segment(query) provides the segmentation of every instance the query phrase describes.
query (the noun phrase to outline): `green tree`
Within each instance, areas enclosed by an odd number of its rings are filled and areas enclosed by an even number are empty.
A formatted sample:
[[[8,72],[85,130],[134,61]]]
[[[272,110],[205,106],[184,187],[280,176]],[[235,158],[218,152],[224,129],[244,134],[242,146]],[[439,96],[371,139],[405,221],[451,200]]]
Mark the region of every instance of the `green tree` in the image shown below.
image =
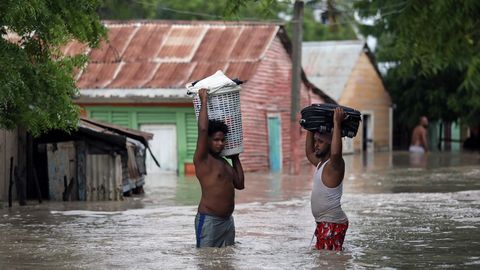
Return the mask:
[[[378,40],[376,54],[378,62],[388,62],[393,65],[385,77],[387,86],[397,104],[400,122],[407,123],[411,126],[416,122],[420,114],[426,114],[434,119],[451,120],[459,118],[470,124],[480,124],[480,100],[480,1],[472,0],[454,1],[442,0],[438,1],[428,0],[423,1],[407,0],[400,1],[388,0],[362,0],[355,3],[355,7],[362,18],[373,20],[373,25],[363,25],[360,29],[366,35],[375,36]]]
[[[287,32],[291,33],[292,28],[288,20],[293,15],[293,3],[289,1],[267,0],[226,0],[220,1],[186,0],[181,1],[175,0],[126,0],[119,2],[115,0],[105,0],[99,12],[102,19],[155,19],[178,20],[249,20],[278,22],[286,24]],[[356,39],[354,30],[353,10],[349,0],[328,0],[331,4],[324,11],[332,16],[328,17],[334,22],[322,23],[314,20],[314,11],[322,4],[326,5],[326,0],[312,0],[306,1],[304,12],[304,30],[303,37],[304,41],[323,40]]]
[[[120,2],[116,0],[105,0],[99,9],[99,13],[102,19],[112,19],[116,20],[133,19],[153,19],[176,20],[237,20],[242,18],[255,19],[278,19],[277,14],[281,9],[280,7],[285,5],[274,0],[268,0],[256,1],[248,0],[244,1],[228,0],[215,1],[193,0],[175,1],[177,0],[125,0]]]
[[[74,39],[93,47],[97,46],[105,31],[99,20],[96,10],[100,4],[99,0],[31,0],[27,1],[9,0],[1,0],[0,6],[0,128],[12,129],[18,126],[26,128],[32,135],[36,136],[53,129],[71,130],[75,128],[79,117],[79,108],[74,104],[72,99],[77,93],[73,76],[75,68],[82,67],[86,60],[83,56],[64,57],[61,52],[61,46]]]

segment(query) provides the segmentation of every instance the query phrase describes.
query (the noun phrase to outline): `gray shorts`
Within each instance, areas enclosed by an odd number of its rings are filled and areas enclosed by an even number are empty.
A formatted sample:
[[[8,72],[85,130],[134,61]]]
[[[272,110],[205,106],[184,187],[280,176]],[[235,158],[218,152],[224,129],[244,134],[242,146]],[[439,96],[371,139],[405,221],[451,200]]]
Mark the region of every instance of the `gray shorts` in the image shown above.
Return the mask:
[[[197,248],[204,247],[223,247],[235,244],[234,243],[235,237],[235,231],[234,220],[232,216],[228,218],[223,218],[205,214],[197,213],[195,220],[196,244]]]

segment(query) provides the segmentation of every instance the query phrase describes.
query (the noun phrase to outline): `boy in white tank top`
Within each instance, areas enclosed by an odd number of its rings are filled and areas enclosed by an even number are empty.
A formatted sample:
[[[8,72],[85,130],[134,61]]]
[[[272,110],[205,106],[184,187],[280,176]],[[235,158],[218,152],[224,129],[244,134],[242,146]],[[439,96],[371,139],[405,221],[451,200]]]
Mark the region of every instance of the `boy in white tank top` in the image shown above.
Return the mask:
[[[332,134],[326,134],[307,132],[306,145],[306,155],[311,164],[317,167],[314,175],[311,202],[312,213],[317,224],[315,234],[317,238],[316,249],[342,250],[345,236],[348,226],[348,219],[346,215],[342,210],[340,201],[343,191],[343,182],[345,166],[342,154],[341,124],[345,117],[343,109],[339,107],[335,109],[333,120],[334,125]]]

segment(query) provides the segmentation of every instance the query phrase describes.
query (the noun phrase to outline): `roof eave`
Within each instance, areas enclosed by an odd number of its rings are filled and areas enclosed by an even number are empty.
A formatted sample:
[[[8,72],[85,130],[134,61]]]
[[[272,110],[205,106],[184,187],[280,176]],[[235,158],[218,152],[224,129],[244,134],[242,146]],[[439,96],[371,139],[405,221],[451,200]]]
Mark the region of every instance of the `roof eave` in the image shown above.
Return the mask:
[[[192,97],[187,95],[186,89],[175,89],[171,88],[167,89],[161,89],[157,88],[153,89],[107,89],[99,88],[97,89],[79,89],[80,95],[75,98],[75,102],[80,104],[85,103],[93,104],[98,103],[104,104],[106,103],[113,104],[130,103],[128,104],[165,103],[192,103]]]
[[[103,122],[89,118],[85,117],[80,117],[80,121],[99,127],[113,133],[118,134],[117,136],[123,136],[131,138],[139,141],[148,147],[148,141],[153,139],[153,134],[148,132],[132,129],[124,127],[118,126],[108,123]],[[84,127],[87,128],[89,127]]]

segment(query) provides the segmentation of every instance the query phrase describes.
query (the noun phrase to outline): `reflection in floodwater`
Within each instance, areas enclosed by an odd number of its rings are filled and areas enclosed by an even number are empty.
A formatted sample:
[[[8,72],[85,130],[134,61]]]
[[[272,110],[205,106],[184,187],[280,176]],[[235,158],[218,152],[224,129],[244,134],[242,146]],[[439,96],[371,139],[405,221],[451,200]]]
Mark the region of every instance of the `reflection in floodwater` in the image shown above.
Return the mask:
[[[0,269],[255,269],[313,269],[428,268],[446,268],[479,269],[480,262],[480,155],[428,154],[423,162],[417,163],[406,153],[378,153],[364,157],[360,155],[345,156],[347,171],[345,177],[343,207],[350,220],[343,252],[321,251],[312,250],[311,242],[315,226],[310,211],[309,199],[311,184],[312,168],[306,168],[301,176],[288,176],[277,174],[251,173],[246,176],[246,190],[237,193],[235,217],[237,231],[235,247],[196,249],[193,223],[200,191],[196,178],[167,175],[150,175],[142,197],[133,197],[121,202],[100,202],[50,203],[0,210]]]

